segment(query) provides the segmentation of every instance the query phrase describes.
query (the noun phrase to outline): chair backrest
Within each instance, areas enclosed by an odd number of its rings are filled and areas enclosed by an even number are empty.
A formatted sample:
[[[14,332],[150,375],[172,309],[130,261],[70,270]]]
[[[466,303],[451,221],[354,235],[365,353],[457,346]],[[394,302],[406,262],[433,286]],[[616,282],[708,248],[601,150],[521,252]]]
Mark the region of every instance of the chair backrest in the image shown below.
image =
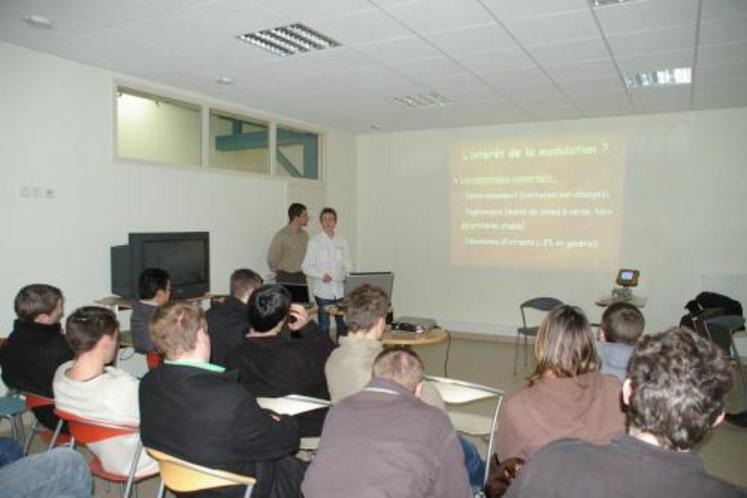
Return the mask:
[[[317,409],[331,406],[331,402],[327,400],[305,396],[295,394],[291,394],[286,396],[277,398],[269,398],[263,397],[257,398],[257,403],[263,408],[274,411],[279,414],[294,415]]]
[[[473,433],[477,432],[488,436],[488,459],[494,450],[494,437],[497,427],[499,414],[505,392],[503,390],[487,386],[454,379],[432,376],[426,376],[426,380],[430,382],[438,391],[447,405],[462,405],[496,397],[495,406],[492,416],[488,419],[483,420],[479,417],[465,417],[465,422],[471,425],[478,424],[482,426],[479,431],[470,430],[466,432]],[[487,483],[489,465],[486,466],[483,484]],[[456,418],[455,427],[459,432],[458,421]]]
[[[547,312],[558,306],[562,305],[564,302],[552,297],[538,297],[527,300],[520,305],[520,309],[522,317],[523,325],[526,329],[527,328],[525,309],[532,309],[543,312]]]
[[[198,465],[167,454],[151,448],[146,448],[147,453],[151,455],[159,464],[161,477],[166,486],[173,491],[180,492],[189,492],[219,487],[240,485],[247,486],[247,495],[256,482],[254,478]]]
[[[43,396],[25,391],[21,393],[24,395],[26,407],[30,409],[41,407],[54,405],[54,399]]]
[[[717,345],[728,356],[732,356],[733,333],[743,327],[745,323],[745,317],[736,315],[720,315],[702,320],[702,331],[696,324],[696,330]]]
[[[76,441],[84,444],[95,443],[110,438],[139,432],[139,427],[129,425],[113,423],[90,419],[69,413],[55,408],[54,412],[59,418],[68,422],[69,431]]]

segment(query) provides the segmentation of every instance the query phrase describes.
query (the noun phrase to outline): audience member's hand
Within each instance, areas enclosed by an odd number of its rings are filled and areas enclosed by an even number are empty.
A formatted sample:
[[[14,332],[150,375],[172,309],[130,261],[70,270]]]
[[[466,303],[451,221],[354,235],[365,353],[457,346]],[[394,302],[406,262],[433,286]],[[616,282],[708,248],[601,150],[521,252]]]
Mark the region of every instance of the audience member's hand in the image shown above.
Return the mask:
[[[298,331],[304,327],[311,319],[306,310],[301,304],[293,303],[295,304],[291,304],[289,315],[296,319],[293,321],[289,321],[288,326],[290,330],[294,331]]]
[[[333,279],[332,278],[329,274],[325,273],[322,279],[324,283],[328,283],[332,282]]]

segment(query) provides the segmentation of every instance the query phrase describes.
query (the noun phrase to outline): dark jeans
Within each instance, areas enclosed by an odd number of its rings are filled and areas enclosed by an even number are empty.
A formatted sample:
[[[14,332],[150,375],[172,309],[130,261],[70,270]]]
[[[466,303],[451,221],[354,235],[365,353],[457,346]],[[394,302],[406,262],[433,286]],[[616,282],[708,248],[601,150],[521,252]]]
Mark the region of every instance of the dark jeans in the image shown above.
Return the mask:
[[[0,440],[0,468],[15,461],[23,457],[23,448],[13,439],[2,437]]]
[[[320,331],[328,335],[329,333],[330,323],[329,314],[323,309],[327,306],[332,305],[342,305],[343,299],[324,299],[317,296],[314,296],[318,309],[318,323]],[[347,335],[347,328],[343,316],[337,314],[335,315],[336,329],[336,337],[345,336]]]

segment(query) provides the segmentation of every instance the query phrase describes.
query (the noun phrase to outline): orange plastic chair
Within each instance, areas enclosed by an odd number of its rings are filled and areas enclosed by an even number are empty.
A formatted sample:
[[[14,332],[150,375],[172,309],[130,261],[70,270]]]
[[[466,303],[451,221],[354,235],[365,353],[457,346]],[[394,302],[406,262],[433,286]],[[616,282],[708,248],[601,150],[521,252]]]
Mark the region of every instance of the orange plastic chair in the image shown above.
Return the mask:
[[[30,433],[26,440],[24,447],[24,455],[28,454],[33,438],[38,433],[48,445],[48,449],[58,445],[70,444],[70,436],[61,432],[63,425],[63,421],[59,419],[55,431],[44,428],[39,421],[36,419]],[[47,406],[54,406],[54,399],[28,392],[22,392],[25,399],[25,405],[27,409],[31,410],[35,408]]]
[[[134,426],[107,422],[85,418],[55,408],[55,414],[63,420],[67,421],[72,438],[72,447],[77,442],[84,444],[94,443],[114,437],[139,433],[139,426]],[[140,441],[128,475],[115,474],[105,471],[99,458],[95,457],[89,465],[92,474],[104,480],[120,484],[123,498],[128,498],[134,485],[139,481],[158,475],[158,471],[147,475],[135,477],[138,462],[142,453],[142,444]]]

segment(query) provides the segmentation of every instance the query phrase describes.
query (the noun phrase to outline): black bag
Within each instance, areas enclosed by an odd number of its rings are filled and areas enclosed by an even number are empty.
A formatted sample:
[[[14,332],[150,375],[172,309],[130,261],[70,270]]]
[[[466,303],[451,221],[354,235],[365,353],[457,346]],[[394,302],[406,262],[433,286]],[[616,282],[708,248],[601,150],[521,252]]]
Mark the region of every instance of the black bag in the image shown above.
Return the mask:
[[[690,328],[691,330],[698,331],[697,320],[701,320],[718,316],[732,315],[743,316],[743,309],[741,303],[724,295],[712,292],[701,292],[692,300],[687,303],[684,307],[689,313],[681,318],[680,322],[680,326]]]

